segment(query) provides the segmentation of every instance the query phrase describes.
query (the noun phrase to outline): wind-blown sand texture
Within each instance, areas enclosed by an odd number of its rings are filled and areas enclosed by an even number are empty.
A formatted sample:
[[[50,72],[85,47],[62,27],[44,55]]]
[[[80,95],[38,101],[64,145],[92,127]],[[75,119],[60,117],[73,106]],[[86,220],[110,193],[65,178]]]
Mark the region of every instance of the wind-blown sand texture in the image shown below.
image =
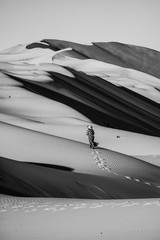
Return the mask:
[[[159,211],[160,207],[160,112],[159,104],[160,100],[160,63],[160,53],[154,50],[115,42],[109,43],[94,43],[87,45],[52,39],[46,39],[39,42],[15,46],[0,52],[0,195],[0,238],[5,240],[16,239],[127,239],[160,239],[159,223],[160,215]],[[90,149],[86,132],[89,123],[93,126],[95,133],[95,139],[99,144],[96,149]]]

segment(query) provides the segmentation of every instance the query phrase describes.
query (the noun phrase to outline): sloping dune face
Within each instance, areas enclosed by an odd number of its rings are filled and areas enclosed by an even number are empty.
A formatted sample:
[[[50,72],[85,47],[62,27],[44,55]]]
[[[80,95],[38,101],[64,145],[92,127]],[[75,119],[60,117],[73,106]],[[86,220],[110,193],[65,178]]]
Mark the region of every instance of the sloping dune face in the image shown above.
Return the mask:
[[[160,136],[159,122],[160,112],[159,107],[160,97],[159,91],[160,87],[159,76],[160,78],[159,65],[160,53],[153,50],[141,47],[116,43],[94,43],[90,46],[65,41],[44,39],[42,42],[19,46],[3,51],[0,56],[1,63],[1,67],[3,73],[22,83],[24,87],[53,100],[66,104],[86,116],[94,122],[103,126],[111,126],[115,128],[156,136]]]
[[[118,43],[94,43],[90,45],[86,45],[57,40],[46,39],[42,41],[29,44],[19,45],[5,50],[0,53],[0,122],[1,136],[0,145],[2,172],[7,169],[9,176],[11,170],[13,176],[20,176],[16,169],[34,169],[33,174],[38,180],[32,180],[26,191],[18,184],[10,184],[14,182],[28,182],[27,175],[22,174],[21,180],[10,181],[6,184],[7,171],[2,179],[1,187],[4,193],[11,193],[28,196],[53,196],[60,197],[56,191],[51,192],[46,185],[44,189],[38,186],[39,192],[34,191],[37,181],[41,183],[41,172],[49,175],[49,171],[58,171],[59,176],[67,172],[70,177],[76,173],[103,177],[106,181],[113,180],[114,184],[118,180],[116,189],[110,192],[102,188],[105,184],[96,185],[96,180],[92,184],[90,198],[106,198],[110,196],[117,198],[159,197],[159,161],[160,151],[159,147],[160,123],[160,111],[159,104],[160,98],[159,65],[160,53],[146,48]],[[87,124],[93,124],[100,147],[95,150],[89,150],[88,141],[86,134]],[[131,184],[135,185],[135,191],[118,193],[118,188],[119,177],[127,186]],[[13,171],[8,166],[12,163],[13,159],[17,164]],[[65,193],[61,196],[78,197],[78,194]],[[133,156],[141,156],[146,162],[122,154]],[[84,190],[81,198],[89,198]],[[87,183],[83,182],[79,186],[84,187],[88,188]],[[71,192],[76,188],[72,183]],[[143,187],[144,192],[137,189]],[[21,166],[19,162],[25,162]],[[5,163],[9,165],[4,167]]]
[[[159,218],[160,178],[160,106],[160,53],[151,49],[113,42],[109,43],[94,43],[87,45],[52,39],[46,39],[38,42],[16,46],[0,52],[0,195],[0,210],[1,216],[0,220],[4,228],[0,233],[3,239],[25,239],[28,235],[28,239],[52,239],[55,233],[55,239],[78,239],[76,234],[78,230],[83,239],[107,239],[133,239],[133,232],[137,239],[151,239],[151,235],[155,239],[159,239],[160,233],[157,223]],[[100,144],[94,149],[90,149],[86,133],[88,125],[92,125],[95,132],[95,140]],[[82,225],[90,223],[91,219],[94,227],[93,232]],[[72,226],[65,220],[69,215]],[[79,218],[75,218],[75,212],[78,208]],[[126,230],[126,218],[130,224]],[[60,222],[64,229],[64,234],[60,229]],[[116,218],[116,232],[113,227]],[[35,224],[36,230],[32,225],[31,218]],[[145,220],[142,224],[143,216],[145,214]],[[140,217],[137,223],[137,213]],[[30,230],[27,234],[28,223]],[[46,221],[47,227],[43,226]],[[153,224],[155,217],[157,221]],[[58,218],[58,223],[54,220]],[[36,223],[37,219],[41,220]]]

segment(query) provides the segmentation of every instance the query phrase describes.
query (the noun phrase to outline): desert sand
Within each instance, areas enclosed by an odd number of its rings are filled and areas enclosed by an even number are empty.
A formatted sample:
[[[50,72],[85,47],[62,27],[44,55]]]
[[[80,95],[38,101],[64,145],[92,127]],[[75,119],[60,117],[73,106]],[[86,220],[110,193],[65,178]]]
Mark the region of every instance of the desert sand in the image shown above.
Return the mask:
[[[41,198],[11,197],[1,195],[2,202],[1,205],[1,219],[3,219],[3,230],[1,230],[1,237],[8,240],[31,239],[86,239],[90,238],[95,239],[140,239],[144,240],[149,239],[159,239],[159,227],[160,203],[159,199],[154,199],[132,200],[128,199],[122,200],[92,200],[70,199]]]
[[[129,239],[159,239],[160,235],[159,225],[160,215],[159,211],[160,201],[160,110],[159,106],[160,100],[160,79],[159,65],[160,53],[154,50],[141,47],[118,43],[94,43],[87,45],[51,39],[46,39],[39,42],[18,45],[0,52],[0,190],[0,237],[5,240],[16,239]],[[88,125],[92,125],[95,132],[95,139],[99,144],[97,148],[90,150],[86,133]]]

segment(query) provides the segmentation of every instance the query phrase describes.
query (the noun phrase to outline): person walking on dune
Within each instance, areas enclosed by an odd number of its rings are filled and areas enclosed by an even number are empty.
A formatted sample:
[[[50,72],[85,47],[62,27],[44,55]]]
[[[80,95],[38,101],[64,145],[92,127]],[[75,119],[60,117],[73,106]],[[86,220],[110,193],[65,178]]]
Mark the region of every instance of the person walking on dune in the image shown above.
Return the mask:
[[[94,135],[95,133],[92,126],[90,125],[86,127],[88,128],[86,134],[87,136],[88,134],[89,145],[90,143],[90,148],[95,149],[93,148],[99,144],[95,142],[94,141]]]

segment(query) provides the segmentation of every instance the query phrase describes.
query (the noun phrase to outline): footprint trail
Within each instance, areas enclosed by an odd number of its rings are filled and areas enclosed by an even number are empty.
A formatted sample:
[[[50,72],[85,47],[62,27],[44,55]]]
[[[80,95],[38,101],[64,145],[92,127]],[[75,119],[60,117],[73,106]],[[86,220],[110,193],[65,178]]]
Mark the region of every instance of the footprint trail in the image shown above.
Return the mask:
[[[155,187],[160,188],[160,185],[155,185],[149,182],[145,181],[129,176],[122,175],[117,172],[116,172],[109,166],[108,165],[106,159],[102,157],[101,153],[96,149],[92,149],[91,152],[90,152],[93,159],[93,163],[97,165],[97,166],[103,170],[105,170],[111,174],[113,174],[130,180],[142,183],[146,185],[154,186]]]

